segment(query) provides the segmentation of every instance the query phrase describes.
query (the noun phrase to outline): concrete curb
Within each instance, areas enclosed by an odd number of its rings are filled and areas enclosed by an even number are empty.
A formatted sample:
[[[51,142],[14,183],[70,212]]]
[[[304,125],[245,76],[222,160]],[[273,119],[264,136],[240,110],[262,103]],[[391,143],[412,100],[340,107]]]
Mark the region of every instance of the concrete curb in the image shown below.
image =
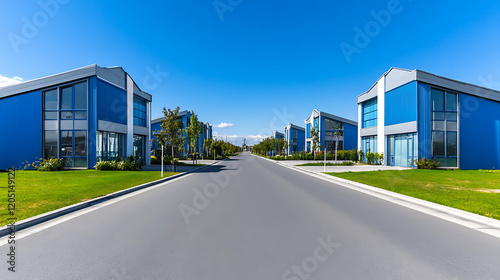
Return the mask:
[[[391,202],[409,208],[449,221],[483,232],[496,237],[500,238],[500,221],[480,215],[454,208],[412,197],[360,183],[336,177],[320,172],[316,172],[296,166],[292,166],[273,160],[262,158],[287,168],[310,175],[311,176],[345,187],[371,195]]]
[[[133,192],[157,185],[186,175],[202,169],[210,167],[223,161],[223,160],[204,166],[200,167],[168,177],[151,182],[125,189],[83,202],[71,205],[58,209],[16,222],[15,227],[16,232],[42,223],[59,217],[85,208],[122,196]],[[12,229],[7,225],[0,228],[0,238],[10,235]]]

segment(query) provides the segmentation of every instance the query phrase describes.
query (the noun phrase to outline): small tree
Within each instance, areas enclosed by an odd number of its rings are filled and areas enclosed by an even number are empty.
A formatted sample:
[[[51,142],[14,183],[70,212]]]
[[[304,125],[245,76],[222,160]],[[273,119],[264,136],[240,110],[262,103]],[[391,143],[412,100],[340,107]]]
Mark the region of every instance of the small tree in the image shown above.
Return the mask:
[[[180,109],[178,106],[176,109],[172,110],[164,108],[163,109],[164,118],[161,123],[162,131],[155,130],[154,134],[157,138],[158,144],[166,144],[166,142],[171,142],[172,164],[172,169],[174,173],[176,170],[175,163],[173,159],[175,158],[174,151],[174,146],[180,146],[184,142],[183,131],[183,126],[182,122],[178,118],[178,113]]]
[[[343,136],[342,128],[342,124],[340,123],[336,123],[338,124],[334,127],[335,131],[333,134],[333,138],[334,138],[336,142],[335,143],[335,162],[337,162],[337,155],[338,145],[338,141],[341,136]]]
[[[203,144],[203,154],[204,152],[204,151],[211,148],[211,145],[213,141],[213,139],[209,138],[208,139],[204,139]],[[209,156],[207,152],[207,157]]]
[[[314,158],[314,161],[316,156],[316,151],[318,148],[321,149],[321,147],[319,139],[319,130],[316,128],[312,128],[310,132],[311,136],[312,146],[312,150]]]
[[[187,126],[186,131],[186,137],[191,148],[192,157],[193,159],[193,164],[195,161],[195,157],[194,155],[197,151],[200,136],[203,132],[203,125],[202,123],[198,121],[198,116],[192,110],[191,115],[191,120],[189,125]]]
[[[280,155],[282,155],[282,151],[285,146],[285,142],[287,142],[283,139],[276,139],[277,150],[279,151]]]

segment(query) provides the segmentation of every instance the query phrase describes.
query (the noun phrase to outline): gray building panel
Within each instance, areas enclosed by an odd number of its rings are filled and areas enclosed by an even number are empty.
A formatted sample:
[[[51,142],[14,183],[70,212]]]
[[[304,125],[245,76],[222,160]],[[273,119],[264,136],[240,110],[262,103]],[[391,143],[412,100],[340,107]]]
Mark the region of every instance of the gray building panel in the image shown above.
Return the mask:
[[[102,120],[98,120],[98,123],[97,130],[101,131],[114,132],[123,134],[127,134],[127,125],[120,124]]]
[[[416,73],[417,72],[408,70],[396,68],[392,68],[386,75],[385,91],[387,92],[413,81],[416,79]]]
[[[417,125],[417,121],[412,121],[414,122],[410,122],[392,125],[388,126],[385,126],[385,135],[392,135],[397,134],[412,133],[417,132],[418,127]]]
[[[376,136],[377,134],[377,127],[375,126],[376,127],[362,128],[360,131],[360,135],[361,137],[370,136]]]
[[[96,71],[97,65],[88,66],[65,72],[49,76],[28,81],[18,84],[0,88],[0,98],[4,98],[10,96],[20,94],[58,85],[85,78],[96,75]]]

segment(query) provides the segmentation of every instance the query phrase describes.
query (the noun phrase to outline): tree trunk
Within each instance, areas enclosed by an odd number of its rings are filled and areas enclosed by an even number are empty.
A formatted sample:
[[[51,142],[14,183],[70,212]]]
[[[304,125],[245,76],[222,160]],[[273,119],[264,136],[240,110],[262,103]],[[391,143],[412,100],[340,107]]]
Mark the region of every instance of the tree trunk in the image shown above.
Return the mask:
[[[172,142],[172,157],[171,161],[172,165],[172,171],[175,172],[176,172],[175,164],[174,159],[174,146]]]

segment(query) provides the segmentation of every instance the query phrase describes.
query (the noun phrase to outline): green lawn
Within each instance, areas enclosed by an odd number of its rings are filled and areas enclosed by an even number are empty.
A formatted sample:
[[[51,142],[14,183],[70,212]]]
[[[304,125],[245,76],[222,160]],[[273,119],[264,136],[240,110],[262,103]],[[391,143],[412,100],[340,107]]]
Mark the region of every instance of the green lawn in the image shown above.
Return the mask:
[[[500,171],[474,170],[406,170],[402,171],[384,171],[362,172],[334,173],[327,173],[330,175],[362,183],[387,190],[433,202],[500,220]]]
[[[21,220],[47,212],[70,205],[88,200],[121,190],[145,183],[160,179],[160,172],[113,171],[76,170],[74,171],[46,172],[34,171],[16,171],[16,217]],[[3,188],[0,192],[4,192],[4,194],[0,193],[0,225],[2,226],[7,224],[8,213],[7,208],[7,189]],[[0,177],[1,187],[7,187],[7,173],[0,173]],[[176,174],[171,172],[166,172],[163,177],[167,177]]]

